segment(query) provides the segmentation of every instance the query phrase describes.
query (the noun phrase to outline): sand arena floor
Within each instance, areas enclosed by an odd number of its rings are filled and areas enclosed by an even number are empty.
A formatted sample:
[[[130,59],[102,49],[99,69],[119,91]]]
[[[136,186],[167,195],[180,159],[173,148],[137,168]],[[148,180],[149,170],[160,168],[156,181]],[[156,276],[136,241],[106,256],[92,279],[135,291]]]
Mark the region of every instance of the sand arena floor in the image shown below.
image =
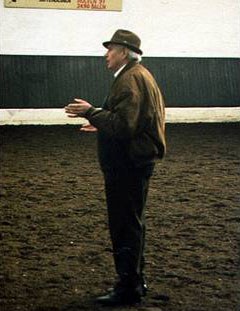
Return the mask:
[[[0,309],[4,311],[49,311],[104,310],[94,303],[94,297],[100,294],[114,282],[115,277],[108,231],[103,180],[99,167],[96,154],[96,136],[92,133],[80,133],[77,126],[27,126],[17,127],[5,126],[0,128],[1,136],[0,228],[1,257],[0,262]],[[240,311],[239,247],[240,197],[239,193],[240,157],[240,131],[239,123],[213,124],[167,125],[168,154],[163,162],[157,164],[151,183],[147,207],[147,219],[146,272],[150,290],[148,295],[141,305],[130,308],[118,308],[118,310],[209,311]]]

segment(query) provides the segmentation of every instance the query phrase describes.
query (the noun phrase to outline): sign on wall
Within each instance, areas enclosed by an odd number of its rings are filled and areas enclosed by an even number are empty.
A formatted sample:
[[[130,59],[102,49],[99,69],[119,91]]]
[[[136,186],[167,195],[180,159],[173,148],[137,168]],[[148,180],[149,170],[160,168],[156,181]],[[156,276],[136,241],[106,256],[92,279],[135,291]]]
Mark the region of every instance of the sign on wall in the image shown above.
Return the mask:
[[[122,0],[4,0],[5,7],[12,8],[39,8],[60,9],[92,10],[119,11],[122,9]]]

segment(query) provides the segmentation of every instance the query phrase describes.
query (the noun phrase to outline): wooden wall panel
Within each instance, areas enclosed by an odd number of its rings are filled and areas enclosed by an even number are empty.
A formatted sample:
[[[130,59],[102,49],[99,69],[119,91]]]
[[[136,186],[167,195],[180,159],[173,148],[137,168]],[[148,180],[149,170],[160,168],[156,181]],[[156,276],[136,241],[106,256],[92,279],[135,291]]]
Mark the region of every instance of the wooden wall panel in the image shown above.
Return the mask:
[[[111,73],[106,70],[104,57],[62,56],[22,56],[0,55],[0,102],[1,108],[61,108],[75,97],[86,99],[97,106],[101,106],[113,79]],[[163,91],[166,101],[168,107],[220,107],[240,106],[240,60],[233,58],[167,58],[147,57],[143,59],[143,64],[152,72]]]

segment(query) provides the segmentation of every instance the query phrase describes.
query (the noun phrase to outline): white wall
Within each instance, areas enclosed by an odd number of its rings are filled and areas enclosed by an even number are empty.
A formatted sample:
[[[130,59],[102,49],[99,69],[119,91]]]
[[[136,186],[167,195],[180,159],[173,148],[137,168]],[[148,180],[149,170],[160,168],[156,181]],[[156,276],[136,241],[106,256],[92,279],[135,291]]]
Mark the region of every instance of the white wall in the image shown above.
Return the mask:
[[[69,10],[4,8],[2,0],[0,0],[0,54],[50,55],[102,55],[105,51],[101,44],[104,41],[110,39],[114,31],[119,28],[128,29],[136,32],[142,38],[142,47],[145,56],[208,57],[240,57],[240,17],[239,0],[123,0],[123,12],[112,12]]]
[[[0,109],[0,125],[23,125],[32,124],[37,125],[41,124],[43,125],[66,124],[85,125],[90,123],[84,118],[68,118],[64,110],[65,109]],[[216,122],[240,122],[240,107],[212,107],[208,108],[198,107],[178,108],[166,108],[166,123],[192,123],[199,122],[203,123]]]

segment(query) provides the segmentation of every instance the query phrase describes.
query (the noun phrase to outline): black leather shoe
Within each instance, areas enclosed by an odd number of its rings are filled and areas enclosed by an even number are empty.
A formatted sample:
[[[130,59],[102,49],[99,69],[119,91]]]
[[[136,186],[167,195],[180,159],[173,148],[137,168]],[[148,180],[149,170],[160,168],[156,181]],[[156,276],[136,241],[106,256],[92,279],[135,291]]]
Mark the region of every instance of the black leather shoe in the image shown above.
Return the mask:
[[[98,297],[96,300],[96,302],[101,304],[105,306],[114,306],[129,305],[133,305],[141,302],[141,296],[135,290],[131,290],[127,291],[127,290],[122,291],[118,291],[114,290],[112,291],[106,295]]]
[[[145,279],[142,279],[141,290],[141,296],[144,297],[147,295],[148,287],[146,282]],[[111,287],[107,289],[108,294],[109,293],[113,291],[114,291],[114,287]]]
[[[142,292],[142,296],[146,296],[148,289],[148,288],[145,277],[143,275],[141,278]]]

